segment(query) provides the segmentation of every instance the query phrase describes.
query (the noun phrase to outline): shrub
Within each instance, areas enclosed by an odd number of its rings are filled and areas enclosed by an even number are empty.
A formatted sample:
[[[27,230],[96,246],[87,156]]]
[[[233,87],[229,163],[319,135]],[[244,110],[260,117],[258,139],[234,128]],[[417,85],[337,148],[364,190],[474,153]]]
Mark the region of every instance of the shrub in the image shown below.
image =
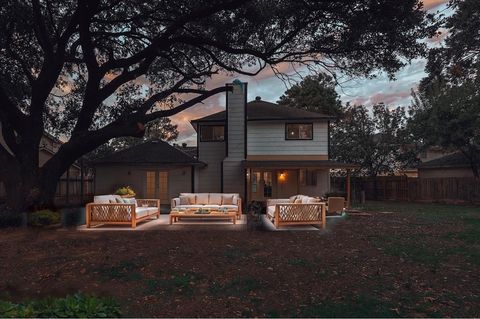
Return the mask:
[[[10,318],[21,317],[21,318],[30,317],[83,318],[96,318],[119,317],[121,313],[118,303],[114,300],[109,298],[101,298],[80,294],[77,294],[63,298],[51,298],[40,300],[35,300],[24,303],[17,304],[6,301],[0,301],[0,317]]]
[[[129,195],[134,196],[136,195],[135,191],[129,186],[125,186],[127,187],[122,187],[117,189],[114,194],[117,195]]]
[[[7,209],[7,207],[0,205],[0,228],[13,227],[18,227],[22,225],[22,216],[19,214]]]
[[[60,223],[60,213],[45,209],[46,210],[42,210],[34,212],[29,214],[28,220],[28,224],[31,226],[38,227],[51,225]]]

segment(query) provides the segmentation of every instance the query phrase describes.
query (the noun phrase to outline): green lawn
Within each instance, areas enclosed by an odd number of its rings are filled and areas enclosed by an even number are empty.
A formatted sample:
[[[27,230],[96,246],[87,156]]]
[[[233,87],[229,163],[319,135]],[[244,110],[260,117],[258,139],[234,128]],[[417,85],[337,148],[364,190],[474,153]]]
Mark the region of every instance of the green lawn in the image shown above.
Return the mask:
[[[112,298],[119,304],[122,316],[173,317],[435,317],[480,317],[480,207],[386,202],[369,203],[354,208],[371,214],[359,216],[352,214],[337,222],[327,224],[327,231],[262,232],[194,231],[92,232],[7,230],[0,232],[0,274],[0,299],[15,304],[52,297],[62,297],[75,294]]]

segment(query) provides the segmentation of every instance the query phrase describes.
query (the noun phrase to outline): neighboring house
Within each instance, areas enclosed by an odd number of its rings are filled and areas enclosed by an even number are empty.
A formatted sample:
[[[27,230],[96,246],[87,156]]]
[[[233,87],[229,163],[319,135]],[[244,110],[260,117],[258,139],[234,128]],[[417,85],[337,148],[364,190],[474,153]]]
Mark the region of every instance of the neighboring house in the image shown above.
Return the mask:
[[[474,177],[473,172],[468,159],[460,152],[456,152],[451,154],[440,157],[435,157],[435,159],[423,162],[418,166],[418,178],[431,178],[464,177]]]
[[[247,103],[247,83],[226,84],[234,90],[227,93],[226,110],[190,122],[197,132],[197,158],[207,166],[195,170],[195,180],[194,191],[199,192],[238,192],[248,203],[252,200],[265,201],[269,198],[284,198],[297,194],[316,196],[322,196],[329,191],[329,169],[351,168],[355,166],[331,161],[329,157],[329,122],[333,117],[324,114],[316,113],[263,101],[259,96],[253,101]]]
[[[81,175],[81,168],[79,164],[75,163],[70,167],[68,171],[63,174],[57,187],[57,193],[56,195],[59,203],[64,203],[66,198],[61,198],[59,197],[71,196],[78,196],[80,192],[80,183],[72,182],[80,179]],[[58,150],[63,143],[58,139],[51,135],[45,132],[40,142],[39,149],[39,167],[42,167]],[[10,151],[1,133],[1,122],[0,124],[0,144],[9,151]],[[0,200],[5,197],[6,193],[2,182],[0,179]],[[85,189],[84,194],[88,193],[93,190]],[[88,184],[84,185],[88,188]],[[67,196],[67,191],[69,195]]]
[[[96,160],[91,163],[95,170],[95,177],[94,186],[96,194],[111,194],[120,187],[129,186],[135,190],[138,198],[153,198],[160,199],[161,204],[169,204],[171,198],[177,197],[180,192],[189,192],[193,191],[195,168],[205,166],[205,164],[199,161],[182,150],[167,143],[159,140],[152,140],[112,154],[100,159]]]

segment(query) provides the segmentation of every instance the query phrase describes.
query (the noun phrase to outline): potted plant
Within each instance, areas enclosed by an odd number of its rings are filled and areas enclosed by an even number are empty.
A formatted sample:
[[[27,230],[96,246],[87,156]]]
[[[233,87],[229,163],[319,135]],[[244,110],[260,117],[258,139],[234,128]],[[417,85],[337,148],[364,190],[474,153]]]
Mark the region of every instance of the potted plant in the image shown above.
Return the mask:
[[[121,187],[117,189],[114,193],[115,195],[119,195],[123,198],[131,198],[135,197],[136,194],[134,190],[129,186],[124,186],[126,187]]]

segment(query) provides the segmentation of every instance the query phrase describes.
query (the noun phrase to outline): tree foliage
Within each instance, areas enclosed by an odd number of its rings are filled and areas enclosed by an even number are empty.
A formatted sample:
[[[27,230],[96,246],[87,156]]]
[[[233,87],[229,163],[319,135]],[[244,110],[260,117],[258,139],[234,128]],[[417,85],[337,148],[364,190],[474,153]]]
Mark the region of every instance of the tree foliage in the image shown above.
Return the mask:
[[[294,85],[290,88],[282,95],[277,103],[281,105],[286,105],[314,112],[317,112],[334,116],[340,115],[341,109],[341,102],[338,94],[335,90],[335,83],[329,75],[322,73],[315,76],[307,76],[299,83]]]
[[[225,91],[227,87],[205,88],[205,79],[222,72],[254,75],[269,66],[277,73],[279,63],[300,63],[319,68],[340,69],[346,74],[371,76],[378,68],[392,75],[408,61],[425,52],[425,44],[417,40],[430,34],[421,0],[355,0],[351,1],[241,0],[160,0],[156,1],[134,0],[34,0],[27,2],[19,0],[4,0],[0,9],[0,120],[6,147],[0,147],[0,170],[7,188],[9,203],[22,206],[52,200],[57,180],[76,159],[112,139],[124,136],[141,137],[145,132],[145,124],[159,118],[169,117],[215,94]],[[47,128],[65,135],[68,139],[54,156],[39,169],[38,148],[42,134]]]
[[[378,104],[373,106],[373,114],[369,115],[369,111],[365,106],[359,105],[347,105],[340,119],[332,126],[331,134],[331,155],[332,159],[343,162],[357,164],[361,167],[356,173],[363,176],[369,176],[374,177],[381,174],[392,174],[415,164],[415,154],[404,145],[408,145],[405,133],[405,124],[406,120],[404,108],[399,107],[392,109],[383,104]]]
[[[469,160],[473,175],[480,178],[480,52],[480,2],[475,0],[467,0],[463,1],[451,1],[455,9],[454,14],[445,20],[445,26],[449,31],[449,35],[446,39],[444,47],[431,49],[426,69],[428,75],[421,82],[418,92],[414,92],[409,129],[413,139],[417,140],[419,148],[426,148],[430,146],[441,146],[446,151],[459,151]]]

